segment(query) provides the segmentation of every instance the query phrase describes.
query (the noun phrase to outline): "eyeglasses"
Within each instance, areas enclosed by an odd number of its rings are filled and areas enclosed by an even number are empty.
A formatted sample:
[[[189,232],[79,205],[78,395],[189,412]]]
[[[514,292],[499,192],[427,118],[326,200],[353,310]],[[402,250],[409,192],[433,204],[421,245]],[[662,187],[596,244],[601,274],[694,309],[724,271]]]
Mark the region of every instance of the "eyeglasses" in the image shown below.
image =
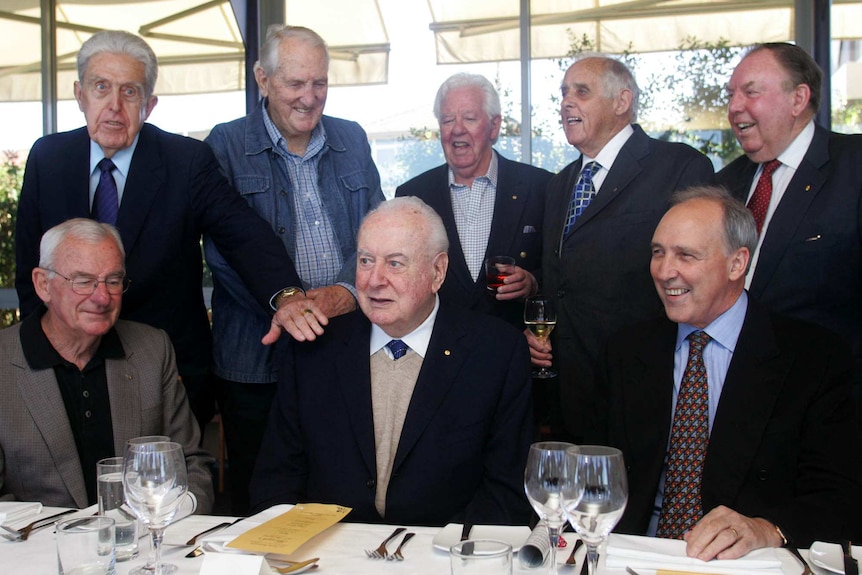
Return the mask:
[[[70,278],[50,268],[43,268],[53,273],[65,280],[76,294],[88,296],[94,294],[100,283],[104,283],[108,292],[113,295],[125,293],[129,288],[131,281],[124,276],[112,276],[102,280],[96,278],[83,276],[75,276]]]

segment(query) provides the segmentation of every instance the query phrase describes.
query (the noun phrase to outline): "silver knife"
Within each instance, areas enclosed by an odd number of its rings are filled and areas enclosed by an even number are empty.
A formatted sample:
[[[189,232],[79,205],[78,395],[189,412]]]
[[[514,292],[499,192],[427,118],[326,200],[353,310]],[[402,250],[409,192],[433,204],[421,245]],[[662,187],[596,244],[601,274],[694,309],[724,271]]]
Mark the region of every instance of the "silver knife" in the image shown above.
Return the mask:
[[[849,540],[841,540],[841,546],[843,551],[844,575],[859,575],[857,560],[852,555],[852,547]]]
[[[462,527],[462,531],[460,541],[467,541],[473,526],[472,524],[465,522]],[[469,541],[462,546],[462,555],[472,555],[474,551],[474,543]]]

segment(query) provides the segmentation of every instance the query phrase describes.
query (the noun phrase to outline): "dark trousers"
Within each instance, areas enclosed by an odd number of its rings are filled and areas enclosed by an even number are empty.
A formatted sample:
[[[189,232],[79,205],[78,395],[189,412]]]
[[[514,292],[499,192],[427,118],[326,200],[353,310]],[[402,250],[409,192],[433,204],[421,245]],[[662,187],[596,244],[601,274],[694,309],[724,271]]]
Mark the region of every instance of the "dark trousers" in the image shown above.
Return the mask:
[[[201,374],[181,374],[181,379],[185,388],[191,410],[194,415],[200,429],[201,436],[200,445],[203,445],[204,438],[204,434],[208,425],[213,419],[215,412],[215,397],[213,383],[214,376],[208,372]]]
[[[231,513],[235,516],[246,516],[249,511],[249,485],[257,456],[267,424],[269,414],[276,390],[276,383],[253,384],[229,381],[217,378],[217,398],[223,426],[228,459],[227,468],[231,501]]]

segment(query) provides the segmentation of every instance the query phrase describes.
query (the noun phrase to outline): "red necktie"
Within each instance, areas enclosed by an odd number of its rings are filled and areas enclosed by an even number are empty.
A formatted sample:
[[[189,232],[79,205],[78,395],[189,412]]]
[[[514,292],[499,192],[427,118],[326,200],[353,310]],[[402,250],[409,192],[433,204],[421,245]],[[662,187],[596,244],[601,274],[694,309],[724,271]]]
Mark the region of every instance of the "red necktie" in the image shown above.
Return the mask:
[[[712,338],[703,331],[695,331],[689,335],[689,357],[678,395],[673,420],[661,509],[656,535],[658,537],[678,539],[703,516],[701,493],[702,472],[709,439],[709,416],[707,376],[702,351]]]
[[[747,206],[754,216],[756,224],[758,235],[762,234],[761,233],[766,216],[771,198],[773,186],[772,181],[772,176],[776,169],[782,164],[776,159],[763,164],[763,168],[754,191],[749,201]]]

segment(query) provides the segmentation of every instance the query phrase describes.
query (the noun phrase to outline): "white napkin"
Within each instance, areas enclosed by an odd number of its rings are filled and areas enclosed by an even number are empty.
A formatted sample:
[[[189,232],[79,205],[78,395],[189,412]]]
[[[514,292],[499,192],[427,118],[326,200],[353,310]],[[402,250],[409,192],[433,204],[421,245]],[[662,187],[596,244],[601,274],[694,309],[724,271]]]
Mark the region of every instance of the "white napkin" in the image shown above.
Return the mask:
[[[209,553],[237,553],[241,554],[250,552],[226,547],[227,544],[240,535],[251,529],[260,525],[290,510],[294,506],[289,504],[277,505],[241,521],[223,530],[203,538],[200,542],[203,551]]]
[[[31,518],[35,519],[42,509],[42,503],[36,502],[0,501],[0,525],[7,523],[12,523],[23,522]]]
[[[624,568],[628,565],[632,568],[681,570],[697,573],[731,574],[736,573],[755,573],[759,575],[782,575],[781,562],[774,548],[767,548],[755,550],[740,558],[733,560],[714,560],[707,562],[694,558],[687,557],[685,553],[686,541],[615,534],[611,534],[608,540],[605,559],[607,568]]]

